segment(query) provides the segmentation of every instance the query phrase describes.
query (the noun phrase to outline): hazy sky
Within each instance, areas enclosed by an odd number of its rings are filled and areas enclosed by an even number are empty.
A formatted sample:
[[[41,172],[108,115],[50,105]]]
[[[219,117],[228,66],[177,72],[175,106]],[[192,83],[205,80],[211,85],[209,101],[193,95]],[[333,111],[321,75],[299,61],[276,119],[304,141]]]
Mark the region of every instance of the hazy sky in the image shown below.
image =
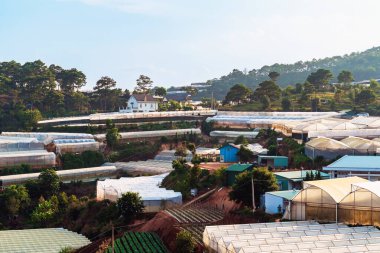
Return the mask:
[[[48,64],[58,64],[65,68],[77,67],[87,75],[87,89],[91,88],[102,75],[109,75],[118,82],[118,87],[132,89],[135,85],[135,81],[140,74],[149,75],[153,80],[155,85],[171,86],[184,85],[207,80],[227,74],[235,68],[248,70],[275,63],[292,63],[299,60],[307,60],[365,50],[374,46],[380,46],[380,0],[203,0],[0,0],[0,61],[14,60],[22,62],[40,59]]]

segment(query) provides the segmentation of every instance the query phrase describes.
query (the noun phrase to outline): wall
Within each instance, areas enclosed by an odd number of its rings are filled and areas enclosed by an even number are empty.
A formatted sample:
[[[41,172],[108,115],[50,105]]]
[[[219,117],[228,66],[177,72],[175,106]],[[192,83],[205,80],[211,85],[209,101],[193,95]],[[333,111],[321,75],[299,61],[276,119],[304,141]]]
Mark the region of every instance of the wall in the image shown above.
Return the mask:
[[[283,205],[284,203],[283,198],[267,193],[266,192],[264,199],[265,197],[265,212],[271,214],[277,214],[278,212],[278,206],[280,205],[282,209],[284,208]]]
[[[237,154],[239,150],[239,149],[236,148],[229,145],[227,145],[221,148],[220,147],[220,151],[221,163],[223,159],[223,162],[238,162],[239,160],[239,156],[238,158]]]

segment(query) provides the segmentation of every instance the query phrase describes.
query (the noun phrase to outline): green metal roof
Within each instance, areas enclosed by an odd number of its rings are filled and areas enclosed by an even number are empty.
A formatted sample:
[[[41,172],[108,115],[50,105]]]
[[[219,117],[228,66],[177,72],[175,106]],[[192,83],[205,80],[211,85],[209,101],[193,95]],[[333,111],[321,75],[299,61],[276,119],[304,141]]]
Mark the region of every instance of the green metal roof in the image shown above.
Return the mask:
[[[314,175],[318,172],[315,170],[304,170],[302,171],[296,171],[278,172],[274,172],[275,175],[278,176],[295,181],[301,181],[306,178],[306,173],[309,172],[309,173],[312,171]],[[330,175],[326,173],[322,172],[320,172],[322,179],[325,178],[330,178]]]
[[[68,247],[75,249],[77,249],[87,245],[92,242],[84,236],[74,232],[72,232],[62,228],[47,228],[45,229],[36,229],[14,230],[6,230],[0,231],[0,252],[12,252],[33,253],[37,252],[42,253],[58,253],[62,249]]]
[[[230,166],[226,169],[226,171],[235,172],[242,172],[252,167],[254,165],[250,164],[234,164]]]
[[[301,190],[289,190],[285,191],[280,191],[266,192],[269,194],[277,196],[284,198],[288,200],[292,200],[300,191]]]

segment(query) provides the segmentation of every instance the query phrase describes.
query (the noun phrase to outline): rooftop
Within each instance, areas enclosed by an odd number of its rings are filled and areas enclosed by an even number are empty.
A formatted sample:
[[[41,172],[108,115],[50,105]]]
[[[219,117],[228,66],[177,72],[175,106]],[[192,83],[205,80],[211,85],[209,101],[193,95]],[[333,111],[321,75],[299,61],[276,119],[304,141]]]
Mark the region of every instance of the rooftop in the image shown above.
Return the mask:
[[[234,164],[230,166],[226,169],[226,171],[235,172],[242,172],[252,167],[254,165],[250,164]]]
[[[295,181],[296,180],[302,180],[306,178],[306,173],[311,173],[312,171],[314,175],[318,172],[315,170],[304,170],[302,171],[296,171],[278,172],[274,172],[275,175],[285,178]],[[330,178],[330,175],[326,173],[322,172],[320,172],[322,178],[327,177],[325,178]]]
[[[92,242],[84,236],[67,230],[62,228],[46,228],[44,229],[36,229],[14,230],[8,230],[0,231],[0,252],[15,252],[32,253],[36,252],[45,253],[56,253],[66,247],[70,247],[77,249],[87,245]]]
[[[288,200],[292,200],[294,197],[295,196],[301,191],[299,190],[289,190],[285,191],[280,191],[266,192],[269,194],[277,196],[284,198]]]
[[[329,165],[325,167],[323,167],[323,170],[345,170],[349,169],[354,170],[380,170],[380,156],[352,156],[346,155]]]

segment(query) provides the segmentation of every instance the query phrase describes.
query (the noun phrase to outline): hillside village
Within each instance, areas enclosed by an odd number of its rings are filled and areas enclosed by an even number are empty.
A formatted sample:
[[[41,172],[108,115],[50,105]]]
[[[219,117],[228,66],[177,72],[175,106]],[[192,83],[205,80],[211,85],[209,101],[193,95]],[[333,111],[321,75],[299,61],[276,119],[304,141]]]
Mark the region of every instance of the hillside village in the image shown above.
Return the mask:
[[[258,1],[88,0],[0,0],[0,31],[2,35],[0,50],[0,253],[328,253],[380,253],[380,38],[377,31],[380,1],[371,0],[357,1]]]

